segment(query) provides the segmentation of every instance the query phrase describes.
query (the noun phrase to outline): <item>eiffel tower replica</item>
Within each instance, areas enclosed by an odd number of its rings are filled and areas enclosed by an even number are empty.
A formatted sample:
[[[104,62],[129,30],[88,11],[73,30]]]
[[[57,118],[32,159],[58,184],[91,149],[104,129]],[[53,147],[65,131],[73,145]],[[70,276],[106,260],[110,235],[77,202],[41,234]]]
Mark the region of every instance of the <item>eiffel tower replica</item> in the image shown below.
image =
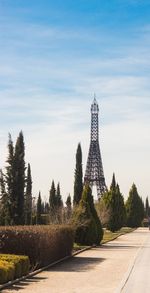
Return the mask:
[[[89,184],[91,188],[96,184],[98,200],[107,189],[105,182],[105,181],[102,162],[99,144],[99,107],[94,94],[94,99],[92,104],[91,107],[91,138],[89,152],[87,162],[85,175],[84,180],[84,184],[88,183]]]

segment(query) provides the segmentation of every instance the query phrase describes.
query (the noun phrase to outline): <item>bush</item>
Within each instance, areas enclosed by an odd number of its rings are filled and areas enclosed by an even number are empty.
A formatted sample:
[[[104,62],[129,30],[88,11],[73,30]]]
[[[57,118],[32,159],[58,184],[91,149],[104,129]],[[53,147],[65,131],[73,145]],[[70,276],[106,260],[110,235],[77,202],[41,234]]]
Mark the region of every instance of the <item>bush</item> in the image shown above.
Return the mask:
[[[18,278],[24,275],[27,275],[29,271],[30,265],[29,259],[28,256],[11,255],[9,254],[0,254],[0,260],[5,261],[7,261],[9,263],[13,263],[15,268],[15,273],[14,277],[17,278]]]
[[[0,261],[0,281],[1,285],[3,283],[5,283],[14,279],[15,273],[15,265],[13,263],[1,260]]]
[[[76,243],[84,245],[90,245],[94,244],[99,245],[102,239],[103,235],[103,230],[101,224],[94,206],[93,198],[92,196],[90,186],[86,185],[83,190],[82,197],[79,204],[74,210],[72,221],[76,228],[76,230],[75,239]]]
[[[18,226],[10,227],[12,226],[4,227],[0,227],[0,253],[5,253],[27,255],[29,258],[32,266],[40,267],[48,264],[61,258],[66,256],[71,255],[73,245],[74,235],[73,228],[68,225],[49,225],[45,226],[39,225],[41,226]]]

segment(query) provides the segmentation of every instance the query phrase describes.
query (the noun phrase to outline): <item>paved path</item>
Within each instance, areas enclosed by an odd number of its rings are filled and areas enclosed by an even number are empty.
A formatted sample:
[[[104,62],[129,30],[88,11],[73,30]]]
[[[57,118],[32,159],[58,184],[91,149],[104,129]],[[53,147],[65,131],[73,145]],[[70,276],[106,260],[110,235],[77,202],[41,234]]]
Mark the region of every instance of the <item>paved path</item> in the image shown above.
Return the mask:
[[[150,293],[150,233],[149,231],[148,237],[146,241],[141,248],[136,258],[133,266],[126,283],[122,291],[120,292],[125,293]]]
[[[3,290],[2,293],[16,293],[16,291],[22,293],[93,293],[106,293],[121,292],[119,288],[122,280],[133,262],[137,253],[141,247],[150,236],[149,231],[145,228],[141,228],[131,233],[121,236],[117,239],[103,246],[86,251],[67,261],[55,266],[48,271],[43,272],[30,279],[28,279],[14,286],[10,289]],[[137,291],[133,292],[137,293]]]

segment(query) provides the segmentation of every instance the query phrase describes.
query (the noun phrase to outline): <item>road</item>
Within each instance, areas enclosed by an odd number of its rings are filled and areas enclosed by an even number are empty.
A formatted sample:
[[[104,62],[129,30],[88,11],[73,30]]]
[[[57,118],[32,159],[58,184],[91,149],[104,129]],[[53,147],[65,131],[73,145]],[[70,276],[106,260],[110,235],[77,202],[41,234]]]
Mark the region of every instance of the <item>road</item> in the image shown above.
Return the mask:
[[[141,247],[138,253],[125,284],[124,288],[120,291],[123,293],[149,293],[150,291],[150,233],[149,231],[148,236],[145,242]]]
[[[3,293],[14,293],[18,292],[23,293],[89,293],[106,293],[121,292],[121,289],[129,274],[136,256],[139,258],[145,246],[145,251],[148,250],[150,235],[149,231],[145,228],[140,228],[131,233],[124,235],[109,243],[93,249],[84,252],[71,259],[56,266],[47,271],[44,271],[32,278],[26,280],[15,285],[9,289],[2,290]],[[147,253],[145,256],[147,263],[150,259],[149,251],[147,260]],[[122,291],[125,292],[130,293],[126,287]],[[135,289],[134,293],[140,292]],[[148,292],[142,290],[140,293]]]

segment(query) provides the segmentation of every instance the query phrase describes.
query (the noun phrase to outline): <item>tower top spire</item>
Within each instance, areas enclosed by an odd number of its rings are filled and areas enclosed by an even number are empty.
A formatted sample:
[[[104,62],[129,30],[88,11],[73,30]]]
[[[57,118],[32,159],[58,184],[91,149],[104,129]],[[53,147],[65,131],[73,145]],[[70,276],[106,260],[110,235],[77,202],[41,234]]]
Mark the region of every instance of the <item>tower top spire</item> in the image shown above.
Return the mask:
[[[91,107],[91,112],[96,114],[97,113],[99,112],[99,107],[96,99],[96,95],[94,92],[94,97]]]

